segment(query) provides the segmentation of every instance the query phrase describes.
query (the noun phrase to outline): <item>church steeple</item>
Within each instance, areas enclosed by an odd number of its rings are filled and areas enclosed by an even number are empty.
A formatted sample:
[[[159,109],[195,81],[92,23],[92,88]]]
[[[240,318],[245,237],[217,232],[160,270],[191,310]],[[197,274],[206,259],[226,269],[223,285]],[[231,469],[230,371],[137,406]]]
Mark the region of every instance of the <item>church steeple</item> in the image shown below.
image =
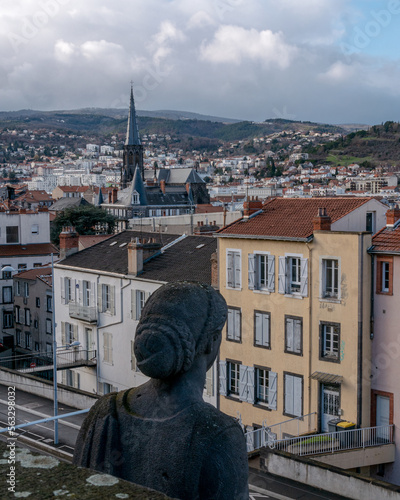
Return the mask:
[[[133,179],[136,167],[138,165],[143,181],[144,179],[143,146],[141,142],[138,129],[133,90],[133,86],[131,86],[130,103],[126,138],[124,147],[122,175],[121,182],[123,190]]]
[[[125,144],[126,146],[133,145],[137,145],[135,146],[141,145],[140,137],[139,135],[137,122],[136,115],[135,105],[133,93],[133,85],[131,85],[130,106],[129,111],[127,131]]]

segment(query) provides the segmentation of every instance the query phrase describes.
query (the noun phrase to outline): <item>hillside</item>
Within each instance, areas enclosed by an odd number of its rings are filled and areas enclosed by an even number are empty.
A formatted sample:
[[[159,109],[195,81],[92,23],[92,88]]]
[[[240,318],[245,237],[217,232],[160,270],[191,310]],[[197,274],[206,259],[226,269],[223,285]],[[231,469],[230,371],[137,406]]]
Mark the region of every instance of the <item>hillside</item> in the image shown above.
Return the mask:
[[[346,166],[352,163],[357,163],[363,166],[372,168],[379,165],[386,166],[400,166],[400,124],[393,122],[388,122],[379,126],[374,126],[367,130],[360,130],[341,137],[339,140],[313,147],[306,150],[309,153],[311,161],[319,163],[329,163],[333,165],[342,165]]]

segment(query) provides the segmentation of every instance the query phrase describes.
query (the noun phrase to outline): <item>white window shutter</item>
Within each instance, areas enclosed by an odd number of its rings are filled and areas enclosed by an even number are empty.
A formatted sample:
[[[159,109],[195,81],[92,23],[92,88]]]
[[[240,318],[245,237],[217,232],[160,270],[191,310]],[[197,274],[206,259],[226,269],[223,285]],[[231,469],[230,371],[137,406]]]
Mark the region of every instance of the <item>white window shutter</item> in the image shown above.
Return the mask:
[[[131,319],[135,319],[136,317],[136,292],[135,290],[131,290]]]
[[[103,285],[99,284],[97,285],[98,299],[98,306],[99,312],[103,312]]]
[[[275,372],[269,371],[269,398],[268,402],[269,404],[269,408],[272,410],[277,410],[277,373]]]
[[[76,287],[77,281],[76,279],[71,279],[71,299],[73,302],[77,302],[78,296],[78,292]]]
[[[90,306],[93,307],[95,306],[95,284],[93,282],[89,282],[90,286]]]
[[[83,282],[84,281],[80,280],[77,282],[79,287],[77,290],[78,292],[78,300],[79,304],[83,304]]]
[[[234,327],[234,340],[239,341],[241,340],[241,311],[239,310],[234,310],[234,318],[235,322]]]
[[[294,347],[294,320],[291,318],[287,318],[286,321],[286,349],[289,351],[293,351]]]
[[[301,259],[301,285],[300,290],[301,294],[304,298],[308,296],[308,259]]]
[[[244,365],[240,365],[240,369],[239,392],[239,399],[242,401],[247,401],[247,375],[248,367]]]
[[[234,287],[234,256],[233,252],[227,252],[227,286],[230,287]]]
[[[227,328],[227,338],[231,340],[235,339],[234,338],[234,329],[235,325],[234,320],[234,310],[229,308],[228,309]]]
[[[248,257],[248,288],[252,290],[256,289],[256,272],[255,268],[256,260],[256,256],[253,254],[249,254]]]
[[[285,374],[285,413],[290,414],[288,415],[293,415],[293,376]]]
[[[220,395],[225,396],[227,395],[227,365],[226,361],[220,361],[219,364],[219,391]]]
[[[140,319],[141,311],[141,292],[140,290],[136,290],[136,314],[135,319],[138,320]]]
[[[278,291],[281,295],[286,293],[286,257],[280,256],[279,259],[279,263],[278,268],[279,266],[278,279]]]
[[[241,285],[241,255],[239,252],[235,252],[234,255],[234,261],[235,277],[234,275],[235,282],[234,286],[238,289]]]
[[[275,292],[275,256],[269,254],[268,259],[268,291],[272,293]]]
[[[299,320],[293,320],[293,342],[294,352],[299,353],[301,352],[301,321]]]
[[[298,416],[302,416],[302,381],[300,377],[293,377],[293,415]]]
[[[255,313],[255,341],[256,345],[262,345],[262,314],[258,313]]]
[[[115,315],[115,288],[114,286],[110,286],[110,306],[111,314],[114,315]]]
[[[270,340],[270,334],[269,330],[270,324],[270,319],[269,315],[263,313],[262,318],[262,345],[267,346],[269,346]]]
[[[255,379],[255,372],[254,367],[248,367],[247,370],[247,402],[253,404],[255,403],[255,382],[254,377]]]
[[[60,279],[61,298],[61,302],[65,304],[65,279],[66,278],[62,277]]]
[[[62,345],[66,345],[66,335],[65,326],[65,322],[61,322],[61,341]]]
[[[72,324],[73,332],[73,341],[78,341],[78,325],[74,324],[73,326]]]
[[[134,342],[132,339],[130,343],[131,345],[131,369],[132,371],[136,371],[136,358],[134,352]]]

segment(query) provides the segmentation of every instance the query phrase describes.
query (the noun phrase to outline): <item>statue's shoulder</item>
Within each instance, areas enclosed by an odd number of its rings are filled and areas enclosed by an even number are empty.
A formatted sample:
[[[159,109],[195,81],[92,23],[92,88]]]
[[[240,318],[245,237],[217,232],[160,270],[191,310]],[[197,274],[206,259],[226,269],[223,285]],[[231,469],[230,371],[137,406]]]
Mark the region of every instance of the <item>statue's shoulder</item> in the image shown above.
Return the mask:
[[[112,417],[117,418],[121,408],[124,404],[131,389],[121,391],[109,393],[101,397],[93,406],[90,411],[89,416],[93,418],[99,419],[111,416]]]

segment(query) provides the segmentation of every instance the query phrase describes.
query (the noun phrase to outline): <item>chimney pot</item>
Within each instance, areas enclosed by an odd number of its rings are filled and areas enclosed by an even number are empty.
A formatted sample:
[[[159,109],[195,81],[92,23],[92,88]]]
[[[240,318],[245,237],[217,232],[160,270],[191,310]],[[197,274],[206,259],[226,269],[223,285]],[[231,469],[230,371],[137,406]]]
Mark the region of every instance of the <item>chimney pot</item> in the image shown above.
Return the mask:
[[[135,276],[139,275],[143,270],[143,245],[140,243],[139,238],[136,238],[135,241],[131,241],[128,245],[127,249],[128,251],[128,274]]]
[[[400,209],[398,208],[393,208],[386,211],[386,223],[387,227],[393,227],[396,222],[400,219]]]
[[[313,220],[313,231],[330,231],[331,229],[331,220],[330,216],[327,215],[327,211],[326,207],[322,207],[318,208],[318,215]]]

